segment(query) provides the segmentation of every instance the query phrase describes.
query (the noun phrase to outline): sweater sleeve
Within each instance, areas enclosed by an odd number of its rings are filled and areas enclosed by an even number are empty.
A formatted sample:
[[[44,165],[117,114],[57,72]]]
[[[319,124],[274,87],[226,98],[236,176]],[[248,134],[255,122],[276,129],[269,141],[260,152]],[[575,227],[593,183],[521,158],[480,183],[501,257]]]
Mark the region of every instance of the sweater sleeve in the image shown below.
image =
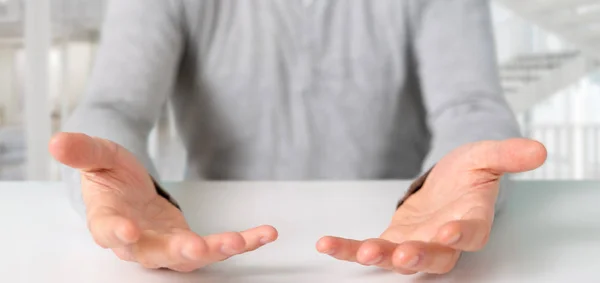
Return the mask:
[[[521,136],[520,131],[514,115],[507,102],[501,89],[495,53],[494,41],[489,4],[487,0],[411,0],[409,9],[412,43],[423,95],[423,100],[427,113],[427,121],[432,137],[431,149],[423,165],[423,173],[432,167],[444,156],[457,147],[469,143],[484,140],[500,140]],[[500,186],[505,187],[507,182],[503,181]]]
[[[154,179],[158,179],[158,175],[148,153],[147,144],[148,136],[171,92],[183,47],[183,34],[179,14],[181,12],[175,0],[136,0],[118,1],[109,1],[102,29],[101,40],[90,82],[83,98],[67,122],[63,131],[70,132],[78,132],[110,140],[132,152],[145,167]],[[72,203],[78,212],[83,215],[85,211],[81,195],[80,174],[77,170],[63,166],[61,170]]]

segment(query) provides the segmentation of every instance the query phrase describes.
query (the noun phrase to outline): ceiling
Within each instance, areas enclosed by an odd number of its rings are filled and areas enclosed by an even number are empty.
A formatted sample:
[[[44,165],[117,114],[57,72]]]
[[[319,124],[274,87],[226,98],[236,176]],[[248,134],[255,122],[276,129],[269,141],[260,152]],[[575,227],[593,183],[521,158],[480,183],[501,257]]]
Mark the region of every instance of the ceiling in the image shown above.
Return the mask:
[[[548,31],[553,33],[573,45],[578,49],[589,55],[600,58],[600,0],[497,0],[527,21],[539,26]]]

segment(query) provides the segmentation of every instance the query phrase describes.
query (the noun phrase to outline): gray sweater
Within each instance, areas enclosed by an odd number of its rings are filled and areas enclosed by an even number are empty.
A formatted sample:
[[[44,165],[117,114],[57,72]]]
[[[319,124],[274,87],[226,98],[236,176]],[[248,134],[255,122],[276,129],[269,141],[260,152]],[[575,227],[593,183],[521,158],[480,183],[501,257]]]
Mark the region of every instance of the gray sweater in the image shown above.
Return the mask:
[[[187,179],[281,180],[328,179],[409,179],[417,176],[454,148],[473,141],[520,136],[518,127],[500,89],[488,3],[484,0],[252,0],[112,0],[109,5],[94,70],[86,95],[71,117],[65,131],[87,133],[117,142],[135,154],[155,178],[159,179],[147,151],[147,138],[164,105],[169,102],[174,107],[178,132],[187,150]],[[83,211],[78,172],[65,167],[64,176],[79,210]]]

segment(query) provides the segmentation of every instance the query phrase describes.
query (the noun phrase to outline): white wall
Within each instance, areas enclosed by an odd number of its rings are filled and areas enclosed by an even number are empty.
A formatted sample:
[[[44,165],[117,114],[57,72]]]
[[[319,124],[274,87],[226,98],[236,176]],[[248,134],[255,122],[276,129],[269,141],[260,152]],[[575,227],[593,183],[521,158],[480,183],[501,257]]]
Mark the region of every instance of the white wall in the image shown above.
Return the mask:
[[[60,114],[63,99],[65,100],[67,109],[71,109],[76,106],[78,100],[85,91],[92,65],[95,47],[95,44],[88,42],[71,42],[66,45],[56,45],[51,48],[49,56],[50,92],[51,109]],[[4,109],[5,119],[3,124],[20,124],[22,121],[22,113],[23,109],[20,102],[23,95],[25,67],[25,56],[23,48],[4,48],[0,50],[0,108]]]
[[[56,47],[54,51],[56,54],[56,60],[51,63],[52,73],[57,75],[53,79],[56,86],[52,93],[57,109],[60,109],[61,99],[65,99],[67,107],[69,111],[76,106],[79,99],[85,91],[92,66],[94,53],[94,44],[87,42],[72,42],[67,45]]]
[[[6,48],[2,48],[0,51],[0,123],[11,125],[15,125],[19,123],[18,114],[20,107],[17,95],[16,96],[15,79],[15,53],[14,49]]]

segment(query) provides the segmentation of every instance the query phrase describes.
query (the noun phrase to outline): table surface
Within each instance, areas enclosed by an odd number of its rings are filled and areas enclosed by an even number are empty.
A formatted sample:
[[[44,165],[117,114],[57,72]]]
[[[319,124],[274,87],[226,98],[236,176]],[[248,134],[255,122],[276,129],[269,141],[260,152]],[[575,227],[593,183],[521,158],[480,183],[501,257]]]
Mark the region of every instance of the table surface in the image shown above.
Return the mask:
[[[348,282],[396,283],[413,282],[587,282],[600,278],[600,271],[597,258],[600,254],[600,191],[596,182],[517,182],[508,199],[508,205],[498,217],[488,246],[482,252],[465,254],[454,271],[444,276],[423,275],[404,276],[354,264],[336,261],[315,251],[315,243],[323,235],[329,234],[360,238],[377,237],[389,222],[395,203],[407,186],[407,182],[391,182],[229,182],[181,183],[167,185],[180,202],[194,230],[202,234],[243,229],[262,224],[272,224],[279,230],[280,236],[278,241],[254,252],[219,263],[194,273],[182,274],[164,270],[146,270],[133,263],[120,261],[109,251],[96,246],[85,228],[85,224],[71,208],[62,185],[58,183],[1,183],[0,215],[3,225],[0,242],[2,252],[0,270],[3,282],[88,282],[141,282],[248,283],[289,282],[293,283]]]

